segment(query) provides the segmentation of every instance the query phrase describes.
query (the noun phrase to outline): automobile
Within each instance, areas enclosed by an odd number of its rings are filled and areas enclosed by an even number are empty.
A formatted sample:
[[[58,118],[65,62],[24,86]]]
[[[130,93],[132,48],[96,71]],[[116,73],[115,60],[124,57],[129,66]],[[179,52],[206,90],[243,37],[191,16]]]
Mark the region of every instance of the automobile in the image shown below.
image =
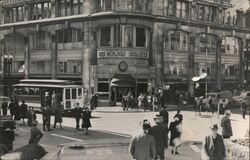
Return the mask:
[[[207,93],[207,97],[203,99],[203,103],[206,104],[204,103],[208,103],[209,99],[210,97],[217,108],[220,99],[227,99],[228,101],[229,108],[233,108],[235,107],[237,108],[241,106],[241,104],[237,101],[234,99],[233,100],[233,95],[231,91],[222,91],[220,92],[209,92]]]
[[[241,92],[239,96],[235,96],[232,98],[240,103],[240,104],[245,103],[248,105],[250,105],[249,103],[250,103],[248,99],[250,98],[250,91],[245,91],[247,92]]]

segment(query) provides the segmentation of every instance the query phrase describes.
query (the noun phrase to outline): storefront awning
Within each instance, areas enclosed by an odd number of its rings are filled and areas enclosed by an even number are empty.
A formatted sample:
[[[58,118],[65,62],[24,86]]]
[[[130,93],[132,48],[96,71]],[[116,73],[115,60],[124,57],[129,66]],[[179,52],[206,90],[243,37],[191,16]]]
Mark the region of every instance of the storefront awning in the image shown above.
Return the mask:
[[[135,79],[129,74],[115,74],[110,83],[110,86],[113,87],[113,86],[118,87],[135,87],[136,83],[135,84]]]

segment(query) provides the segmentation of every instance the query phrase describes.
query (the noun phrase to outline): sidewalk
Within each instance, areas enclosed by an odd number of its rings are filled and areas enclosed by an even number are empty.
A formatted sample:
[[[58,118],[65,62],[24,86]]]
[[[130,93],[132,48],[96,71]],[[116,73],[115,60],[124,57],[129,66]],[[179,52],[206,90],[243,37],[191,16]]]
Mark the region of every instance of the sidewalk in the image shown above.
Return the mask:
[[[133,109],[129,108],[128,111],[123,111],[123,107],[118,105],[117,106],[113,106],[101,107],[97,107],[97,109],[93,111],[97,112],[112,113],[119,113],[123,112],[121,113],[136,112],[144,112],[144,110],[143,109],[139,109],[135,108]],[[170,111],[176,111],[178,107],[177,105],[167,105],[167,110]],[[182,106],[182,109],[188,109],[192,108],[192,105],[185,105],[187,106]],[[147,110],[146,112],[159,112],[157,111],[151,111]]]

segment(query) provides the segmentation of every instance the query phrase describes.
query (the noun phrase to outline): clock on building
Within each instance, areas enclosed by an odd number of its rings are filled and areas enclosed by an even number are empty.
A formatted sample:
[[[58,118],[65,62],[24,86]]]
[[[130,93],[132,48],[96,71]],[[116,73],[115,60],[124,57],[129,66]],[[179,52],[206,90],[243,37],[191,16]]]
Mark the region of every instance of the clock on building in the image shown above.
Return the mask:
[[[128,67],[127,63],[124,61],[123,61],[119,63],[119,70],[122,71],[126,71]]]

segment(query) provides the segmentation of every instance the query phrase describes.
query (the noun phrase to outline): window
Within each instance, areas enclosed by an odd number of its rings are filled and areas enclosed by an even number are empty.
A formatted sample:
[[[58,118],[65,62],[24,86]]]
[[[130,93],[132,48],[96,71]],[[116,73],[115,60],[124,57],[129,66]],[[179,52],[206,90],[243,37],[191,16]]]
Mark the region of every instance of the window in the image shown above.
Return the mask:
[[[57,16],[67,16],[81,14],[83,11],[83,0],[60,0],[58,1],[57,2],[58,9],[57,12]]]
[[[203,6],[199,6],[199,10],[198,19],[200,20],[204,20],[205,14],[205,7]]]
[[[99,0],[99,11],[111,11],[112,9],[112,0]]]
[[[103,46],[111,46],[111,34],[110,36],[111,32],[111,27],[110,26],[108,27],[102,27],[100,30],[101,34],[100,32],[101,39],[100,40],[100,45]]]
[[[168,15],[170,16],[174,16],[175,14],[175,1],[174,0],[170,0],[168,4]]]
[[[211,7],[210,13],[211,17],[210,21],[213,22],[215,22],[216,18],[216,8],[215,7]]]
[[[35,32],[33,35],[33,38],[31,43],[30,41],[31,45],[32,43],[33,45],[32,49],[35,50],[42,50],[49,49],[50,43],[49,38],[50,40],[49,35],[49,33],[48,32],[40,31],[39,32]]]
[[[132,3],[133,5],[133,0],[116,0],[115,6],[116,4],[115,9],[118,10],[126,10],[131,11],[133,7]]]
[[[77,74],[81,73],[82,64],[81,60],[67,60],[65,61],[59,61],[58,64],[58,73],[63,74]]]
[[[135,10],[139,11],[143,11],[143,0],[135,0]]]
[[[146,45],[146,35],[145,28],[137,27],[136,28],[136,46],[139,47],[145,47]]]
[[[16,33],[14,34],[8,34],[4,36],[4,41],[5,51],[9,52],[7,51],[15,52],[20,50],[24,50],[24,37],[21,35]]]
[[[73,28],[69,28],[67,29],[66,29],[58,31],[58,43],[71,43],[82,42],[83,38],[83,36],[81,31],[82,30]]]
[[[201,34],[200,37],[200,42],[199,44],[200,52],[206,52],[206,48],[207,50],[208,53],[212,53],[215,54],[216,52],[216,45],[217,41],[215,36],[211,35]]]
[[[19,22],[24,21],[24,7],[22,6],[17,6],[19,7],[7,8],[5,10],[4,19],[5,23]]]
[[[187,51],[188,49],[188,37],[186,32],[180,31],[169,31],[167,35],[165,36],[164,41],[164,49],[172,50]]]
[[[37,20],[46,18],[50,18],[51,14],[51,2],[46,2],[42,3],[32,4],[29,6],[29,19],[32,20]]]
[[[51,61],[49,60],[41,60],[31,59],[30,61],[29,72],[32,74],[50,74],[51,72]]]

